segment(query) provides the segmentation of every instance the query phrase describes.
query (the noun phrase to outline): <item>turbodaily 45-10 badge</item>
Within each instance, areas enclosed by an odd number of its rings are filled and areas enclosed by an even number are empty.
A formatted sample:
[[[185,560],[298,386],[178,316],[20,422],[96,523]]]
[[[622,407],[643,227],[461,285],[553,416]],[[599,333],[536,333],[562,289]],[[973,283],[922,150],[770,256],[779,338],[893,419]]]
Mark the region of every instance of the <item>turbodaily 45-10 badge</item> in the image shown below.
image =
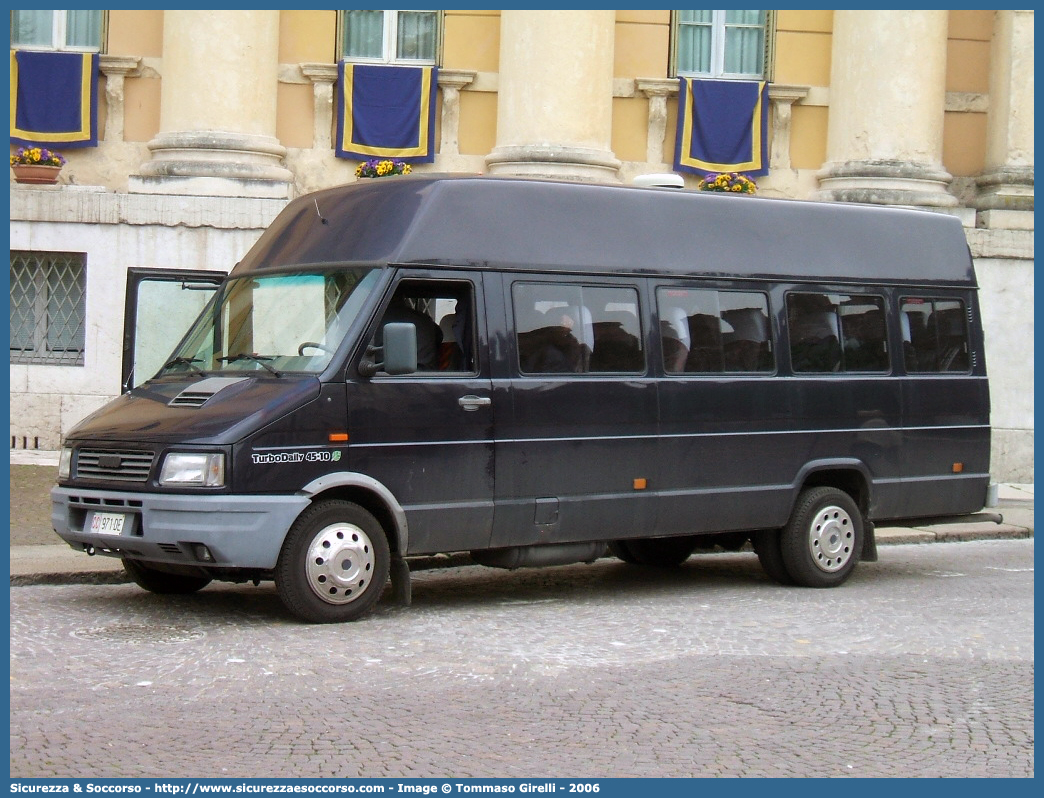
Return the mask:
[[[255,452],[250,456],[254,465],[312,462],[339,462],[343,453],[339,450],[311,450],[307,451],[275,452],[260,454]]]

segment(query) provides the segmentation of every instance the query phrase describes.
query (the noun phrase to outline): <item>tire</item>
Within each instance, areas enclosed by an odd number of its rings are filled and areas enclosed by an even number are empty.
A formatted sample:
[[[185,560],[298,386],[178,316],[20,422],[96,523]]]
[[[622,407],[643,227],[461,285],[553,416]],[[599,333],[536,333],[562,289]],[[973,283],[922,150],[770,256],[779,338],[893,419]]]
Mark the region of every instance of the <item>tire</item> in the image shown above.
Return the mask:
[[[679,565],[689,558],[695,548],[697,540],[694,536],[651,539],[630,539],[625,542],[625,549],[632,559],[620,558],[635,564],[659,567],[671,567]]]
[[[858,561],[863,541],[864,523],[859,508],[847,493],[831,487],[817,487],[804,490],[799,495],[790,520],[781,535],[781,552],[784,565],[796,584],[816,588],[834,587],[848,580]]]
[[[745,532],[730,532],[716,534],[707,538],[708,542],[712,545],[716,545],[726,552],[739,552],[751,536]]]
[[[388,580],[390,565],[390,549],[383,529],[372,514],[354,503],[342,500],[327,500],[312,505],[301,514],[291,528],[284,543],[276,566],[275,577],[278,594],[289,611],[301,620],[312,623],[335,623],[356,620],[371,610],[380,597]]]
[[[169,573],[148,567],[138,561],[124,558],[122,562],[125,571],[138,586],[152,593],[163,595],[181,595],[194,593],[205,587],[213,580],[209,577]]]
[[[759,530],[751,536],[752,545],[763,569],[770,578],[780,584],[789,586],[794,584],[794,580],[789,574],[783,561],[781,549],[781,531],[777,529]]]
[[[610,541],[608,544],[608,549],[611,554],[628,564],[639,564],[638,561],[631,552],[626,541]]]

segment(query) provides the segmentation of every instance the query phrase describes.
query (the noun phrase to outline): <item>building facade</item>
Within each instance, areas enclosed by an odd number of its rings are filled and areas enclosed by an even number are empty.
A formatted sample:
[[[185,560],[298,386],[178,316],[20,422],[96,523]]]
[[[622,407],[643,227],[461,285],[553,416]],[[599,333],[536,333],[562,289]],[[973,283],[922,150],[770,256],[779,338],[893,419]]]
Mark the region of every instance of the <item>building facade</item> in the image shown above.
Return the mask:
[[[524,175],[627,184],[640,175],[675,171],[680,77],[768,82],[767,173],[757,179],[761,195],[818,201],[896,204],[956,215],[964,224],[979,278],[991,384],[995,479],[1033,482],[1033,11],[551,11],[113,11],[100,12],[12,12],[12,51],[97,53],[97,136],[92,145],[60,150],[68,160],[56,186],[11,184],[11,447],[55,449],[72,424],[119,393],[129,370],[123,351],[132,327],[124,297],[140,275],[229,271],[289,199],[309,191],[350,182],[360,161],[337,156],[343,99],[338,64],[435,65],[433,162],[414,165],[415,171]],[[173,346],[188,321],[169,317],[160,300],[132,322]],[[695,187],[699,175],[682,172],[687,187]]]

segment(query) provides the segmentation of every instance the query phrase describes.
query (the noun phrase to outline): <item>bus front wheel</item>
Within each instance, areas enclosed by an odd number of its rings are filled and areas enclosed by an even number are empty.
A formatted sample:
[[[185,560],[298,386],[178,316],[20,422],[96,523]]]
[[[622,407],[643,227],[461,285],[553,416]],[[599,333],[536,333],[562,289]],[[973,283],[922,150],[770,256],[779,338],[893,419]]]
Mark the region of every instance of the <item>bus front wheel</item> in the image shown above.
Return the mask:
[[[780,536],[780,551],[786,571],[796,584],[814,588],[833,587],[839,585],[848,579],[858,561],[863,539],[863,519],[859,508],[848,494],[835,488],[823,486],[806,489],[800,493],[791,517]]]
[[[360,506],[346,500],[327,500],[314,504],[303,512],[292,526],[283,545],[276,568],[275,579],[279,596],[287,608],[300,619],[313,623],[332,623],[352,621],[366,614],[378,601],[389,577],[390,553],[388,542],[382,527],[372,514]]]

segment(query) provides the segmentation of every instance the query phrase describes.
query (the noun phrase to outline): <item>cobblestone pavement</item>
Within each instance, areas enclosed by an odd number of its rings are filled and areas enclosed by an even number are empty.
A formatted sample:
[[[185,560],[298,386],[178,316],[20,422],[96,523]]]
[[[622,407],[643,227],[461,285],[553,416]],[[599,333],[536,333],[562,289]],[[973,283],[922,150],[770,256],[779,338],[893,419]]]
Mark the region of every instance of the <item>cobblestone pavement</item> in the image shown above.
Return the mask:
[[[751,553],[697,556],[675,571],[649,570],[616,562],[508,572],[469,566],[415,574],[413,607],[397,607],[386,600],[363,622],[337,626],[298,625],[285,614],[272,586],[212,586],[189,597],[159,597],[127,585],[36,586],[11,589],[11,777],[586,777],[819,776],[1031,777],[1033,773],[1033,540],[886,547],[878,563],[862,564],[848,584],[832,591],[783,588],[769,582]]]

